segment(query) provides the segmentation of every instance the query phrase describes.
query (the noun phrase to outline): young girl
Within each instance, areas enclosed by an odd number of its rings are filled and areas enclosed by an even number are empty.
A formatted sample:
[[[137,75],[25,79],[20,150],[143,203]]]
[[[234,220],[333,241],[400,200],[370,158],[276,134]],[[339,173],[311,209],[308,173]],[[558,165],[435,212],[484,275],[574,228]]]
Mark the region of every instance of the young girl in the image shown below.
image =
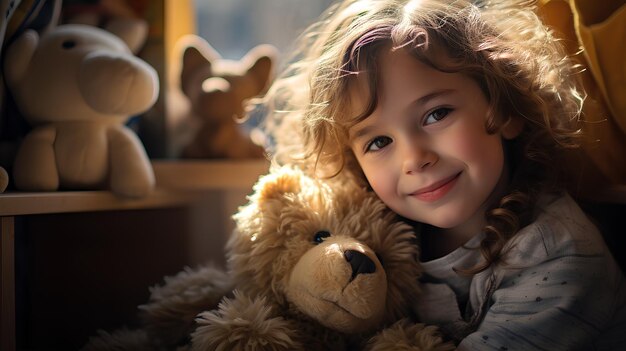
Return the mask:
[[[562,150],[577,144],[577,129],[583,98],[575,77],[577,68],[564,55],[560,46],[533,11],[532,1],[394,0],[347,0],[330,8],[327,14],[302,36],[302,51],[268,93],[277,162],[298,163],[321,176],[348,175],[363,179],[389,207],[406,219],[421,224],[423,274],[423,295],[416,297],[418,315],[422,322],[438,324],[447,336],[457,341],[459,350],[615,350],[626,346],[626,287],[623,276],[597,230],[561,186]]]

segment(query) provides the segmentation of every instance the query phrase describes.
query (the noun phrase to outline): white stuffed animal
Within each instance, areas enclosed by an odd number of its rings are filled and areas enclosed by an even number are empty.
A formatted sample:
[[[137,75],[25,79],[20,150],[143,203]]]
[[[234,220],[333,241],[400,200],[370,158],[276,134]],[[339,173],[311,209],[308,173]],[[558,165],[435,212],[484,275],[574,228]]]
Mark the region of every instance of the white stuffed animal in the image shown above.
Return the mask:
[[[144,61],[134,55],[123,39],[134,34],[115,33],[87,25],[69,24],[56,27],[41,36],[31,29],[23,34],[7,49],[4,68],[7,84],[20,112],[33,128],[25,137],[17,153],[13,170],[14,183],[18,189],[32,191],[53,191],[59,189],[94,189],[109,188],[118,195],[128,197],[139,197],[147,195],[155,185],[154,173],[143,146],[135,133],[124,125],[130,116],[144,112],[155,103],[159,89],[157,72]]]

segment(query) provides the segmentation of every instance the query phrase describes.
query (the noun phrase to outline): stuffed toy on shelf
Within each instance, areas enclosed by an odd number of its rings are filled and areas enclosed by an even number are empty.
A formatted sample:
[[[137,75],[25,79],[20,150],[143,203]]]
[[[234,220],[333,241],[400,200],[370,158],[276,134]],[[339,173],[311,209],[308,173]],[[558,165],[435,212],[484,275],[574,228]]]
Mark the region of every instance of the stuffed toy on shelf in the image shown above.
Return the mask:
[[[228,272],[208,266],[186,270],[166,279],[164,285],[152,288],[149,302],[141,307],[143,328],[135,330],[122,329],[111,333],[102,331],[91,339],[85,350],[140,350],[146,349],[191,350],[386,350],[400,348],[406,350],[453,350],[453,345],[442,340],[436,327],[415,322],[412,304],[419,296],[418,278],[420,274],[417,240],[413,229],[402,221],[371,192],[351,181],[342,180],[335,183],[313,179],[297,169],[287,167],[274,169],[259,180],[247,205],[240,208],[234,217],[237,226],[227,245]]]
[[[20,113],[32,127],[19,147],[13,167],[13,180],[17,189],[29,191],[53,191],[59,189],[77,190],[86,189],[111,189],[115,194],[125,197],[143,197],[153,189],[155,182],[153,170],[140,140],[125,124],[129,117],[146,111],[156,102],[159,89],[157,73],[150,65],[133,54],[124,39],[131,38],[136,42],[135,28],[131,26],[116,26],[121,32],[112,32],[88,25],[68,24],[55,27],[41,35],[32,30],[25,31],[6,50],[4,69],[7,85]]]
[[[195,35],[188,35],[181,38],[177,44],[182,54],[182,64],[180,76],[180,87],[189,102],[191,113],[191,118],[195,120],[195,125],[189,142],[182,147],[181,157],[186,158],[223,159],[237,159],[260,158],[265,156],[262,139],[255,141],[250,132],[246,131],[242,123],[246,117],[245,105],[248,100],[261,95],[270,83],[272,70],[277,54],[276,49],[269,45],[259,45],[252,49],[241,60],[230,60],[222,58],[203,38]]]
[[[9,176],[5,169],[2,167],[0,167],[0,193],[3,193],[6,189],[9,183]]]

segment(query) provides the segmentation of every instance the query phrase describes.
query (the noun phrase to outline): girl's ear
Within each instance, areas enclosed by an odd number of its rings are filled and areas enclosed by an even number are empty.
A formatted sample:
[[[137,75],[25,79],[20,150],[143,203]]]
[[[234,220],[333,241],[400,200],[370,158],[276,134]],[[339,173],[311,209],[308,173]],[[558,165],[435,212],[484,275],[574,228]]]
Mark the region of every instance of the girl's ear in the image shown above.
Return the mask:
[[[501,134],[504,139],[510,140],[514,139],[520,135],[524,128],[524,121],[522,117],[515,116],[511,116],[504,124],[501,129]]]

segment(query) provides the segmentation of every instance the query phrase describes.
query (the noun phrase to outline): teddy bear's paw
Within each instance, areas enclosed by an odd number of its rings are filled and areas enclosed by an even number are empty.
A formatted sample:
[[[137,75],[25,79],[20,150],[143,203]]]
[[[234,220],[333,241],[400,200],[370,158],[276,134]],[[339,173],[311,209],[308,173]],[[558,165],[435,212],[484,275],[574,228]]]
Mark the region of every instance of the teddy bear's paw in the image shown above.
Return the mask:
[[[118,195],[125,197],[142,197],[148,195],[156,185],[154,172],[147,155],[139,139],[129,128],[123,127],[111,127],[108,131],[110,158],[110,169],[109,180],[111,190]]]
[[[372,351],[384,351],[388,350],[405,351],[447,351],[455,349],[454,345],[448,342],[444,342],[435,326],[428,326],[418,323],[414,323],[407,319],[403,319],[378,333],[368,341],[365,350]]]
[[[160,286],[155,286],[150,289],[151,295],[148,303],[139,307],[141,320],[151,335],[158,336],[164,344],[173,345],[179,344],[183,340],[188,340],[189,335],[195,328],[195,318],[200,312],[216,308],[223,297],[232,291],[231,280],[225,271],[213,266],[205,266],[195,269],[187,268],[173,276],[165,277],[165,283]]]
[[[130,177],[127,179],[119,179],[113,180],[112,176],[110,187],[112,192],[118,196],[124,198],[140,198],[148,196],[152,192],[154,188],[154,180],[150,179],[145,179],[145,177],[139,176],[134,179]]]
[[[221,302],[217,311],[202,312],[196,320],[198,327],[192,335],[192,350],[299,350],[303,348],[298,344],[295,330],[288,321],[280,317],[273,317],[272,308],[266,302],[265,298],[252,299],[235,290],[233,299],[226,298]]]
[[[111,333],[101,330],[98,331],[98,336],[90,337],[89,341],[80,351],[152,351],[159,350],[158,346],[152,343],[151,339],[145,331],[140,330],[121,329]]]
[[[58,189],[60,185],[60,179],[58,169],[58,160],[55,154],[54,147],[55,141],[57,137],[57,131],[52,127],[39,127],[33,129],[30,133],[26,135],[17,152],[13,166],[13,178],[16,188],[27,191],[54,191]]]

